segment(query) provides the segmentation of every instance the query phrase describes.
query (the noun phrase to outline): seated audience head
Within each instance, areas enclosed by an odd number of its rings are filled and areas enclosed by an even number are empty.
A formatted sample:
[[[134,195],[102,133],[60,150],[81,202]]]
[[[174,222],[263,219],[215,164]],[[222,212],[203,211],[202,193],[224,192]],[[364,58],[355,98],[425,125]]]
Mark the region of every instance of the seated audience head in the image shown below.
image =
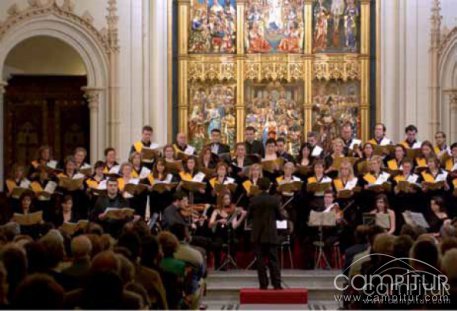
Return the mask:
[[[354,235],[356,245],[357,244],[364,244],[368,243],[368,235],[370,230],[370,226],[361,224],[363,225],[357,225]]]
[[[124,247],[130,251],[131,255],[130,259],[133,263],[137,263],[141,253],[141,241],[137,233],[135,232],[124,232],[119,238],[117,244],[117,246],[122,247]]]
[[[167,231],[162,231],[158,236],[158,240],[163,252],[165,258],[166,257],[173,257],[173,256],[177,249],[179,245],[179,242],[177,238],[171,233]]]
[[[190,239],[190,234],[187,226],[186,226],[182,224],[174,224],[174,225],[170,227],[170,232],[173,233],[180,242],[189,241]]]
[[[443,256],[443,257],[441,261],[441,268],[442,270],[445,274],[450,282],[454,284],[457,280],[457,264],[456,266],[457,258],[457,248],[455,248],[448,250]]]
[[[63,307],[65,293],[63,288],[50,276],[43,274],[34,274],[25,278],[23,282],[17,288],[12,304],[14,309],[40,309],[45,310],[62,309]]]
[[[92,244],[90,240],[87,236],[83,235],[81,235],[73,238],[71,242],[71,250],[74,260],[77,260],[86,258],[90,258],[90,257],[92,250]]]
[[[91,269],[90,269],[92,273],[99,272],[112,272],[116,274],[118,274],[120,270],[120,263],[118,258],[114,252],[112,251],[103,251],[95,255],[95,256],[92,260]]]
[[[57,267],[64,259],[65,255],[64,238],[58,230],[52,229],[47,234],[40,238],[40,242],[42,243],[45,248],[48,255],[47,258],[50,269]]]
[[[406,258],[409,256],[409,252],[414,242],[412,238],[408,235],[401,235],[397,237],[396,236],[393,246],[393,256],[397,258]]]
[[[451,237],[446,237],[441,240],[440,247],[440,252],[441,256],[444,256],[449,250],[453,249],[457,249],[457,237],[453,236]]]
[[[156,268],[160,260],[161,254],[159,244],[155,236],[149,235],[150,236],[145,236],[141,241],[141,246],[142,250],[141,255],[141,261],[140,261],[142,265],[151,268]],[[174,224],[170,229],[171,231],[173,226],[175,226]]]
[[[413,245],[410,251],[410,258],[415,259],[411,261],[411,265],[416,269],[420,271],[427,271],[431,273],[435,273],[438,272],[434,269],[439,269],[439,253],[438,248],[435,242],[429,239],[428,240],[424,240],[418,239]]]

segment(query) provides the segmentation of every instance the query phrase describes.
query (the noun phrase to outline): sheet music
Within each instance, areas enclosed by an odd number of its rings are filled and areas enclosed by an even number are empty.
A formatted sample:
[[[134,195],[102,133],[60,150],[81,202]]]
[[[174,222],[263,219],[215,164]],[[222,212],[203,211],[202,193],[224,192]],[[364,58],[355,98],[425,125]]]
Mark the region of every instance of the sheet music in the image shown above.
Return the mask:
[[[415,174],[410,174],[412,175],[409,175],[406,181],[410,182],[408,183],[416,184],[419,176]]]
[[[72,178],[74,180],[80,179],[84,179],[85,177],[85,175],[80,173],[76,173]]]
[[[53,194],[54,193],[56,188],[57,188],[57,183],[52,181],[49,181],[46,185],[44,189],[44,192],[46,192],[50,194]]]
[[[105,179],[106,180],[102,180],[99,184],[97,188],[99,190],[106,190],[107,188],[107,180]]]
[[[357,186],[358,179],[359,178],[355,177],[353,179],[347,182],[344,188],[344,190],[351,190]]]
[[[29,188],[31,183],[28,179],[23,179],[20,183],[19,187],[22,188]]]
[[[87,169],[91,169],[92,168],[90,164],[86,163],[84,163],[81,167],[80,169],[83,170]]]
[[[436,178],[435,177],[435,182],[437,182],[446,181],[448,173],[447,175],[447,172],[443,172],[439,174],[438,174]]]
[[[189,155],[193,155],[195,151],[195,148],[193,146],[189,145],[188,144],[185,150],[184,149],[184,154]]]
[[[313,150],[311,156],[316,157],[320,156],[320,154],[321,154],[323,150],[320,146],[316,145]]]
[[[235,183],[235,180],[233,178],[229,177],[228,176],[226,180],[225,180],[223,184],[226,185]]]
[[[205,174],[201,172],[197,173],[192,179],[192,181],[199,182],[203,182],[204,178],[205,178]]]
[[[120,166],[121,165],[116,165],[114,166],[109,170],[109,174],[119,174]]]
[[[134,179],[130,179],[128,183],[129,184],[138,185],[140,180],[141,179],[135,178]]]
[[[390,174],[383,172],[378,176],[378,177],[375,183],[373,184],[376,185],[381,185],[386,182],[387,182],[390,176]]]
[[[141,179],[147,178],[147,177],[151,172],[151,170],[147,169],[149,168],[143,167],[142,168],[140,172],[139,177]]]
[[[57,167],[57,161],[53,160],[52,160],[50,161],[46,164],[46,165],[51,168],[54,169],[58,168]]]
[[[283,221],[276,220],[276,228],[279,230],[286,230],[288,227],[287,220],[281,220]]]

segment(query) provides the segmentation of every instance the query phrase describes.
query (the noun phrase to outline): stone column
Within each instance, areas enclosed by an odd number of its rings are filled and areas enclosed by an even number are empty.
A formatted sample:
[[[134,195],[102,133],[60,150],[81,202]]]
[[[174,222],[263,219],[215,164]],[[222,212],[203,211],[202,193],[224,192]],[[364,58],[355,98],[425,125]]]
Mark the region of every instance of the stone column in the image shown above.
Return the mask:
[[[98,160],[99,160],[99,156],[98,152],[99,148],[98,133],[99,123],[98,125],[99,115],[99,111],[100,95],[103,90],[102,88],[84,87],[81,89],[85,92],[84,96],[88,102],[90,113],[90,161],[93,163]]]
[[[5,146],[4,141],[4,127],[0,125],[0,192],[4,191],[3,187],[4,185],[4,150],[3,150]],[[4,98],[5,88],[7,84],[6,82],[0,80],[0,113],[1,123],[3,126],[4,122]]]
[[[434,135],[438,129],[440,125],[439,118],[439,99],[440,95],[439,76],[439,57],[440,35],[441,23],[442,17],[440,14],[441,8],[440,4],[440,0],[434,0],[433,2],[431,18],[430,48],[429,52],[430,58],[430,121],[430,134]]]
[[[449,142],[453,142],[457,141],[457,90],[453,90],[449,95],[450,121],[450,137],[448,140]]]

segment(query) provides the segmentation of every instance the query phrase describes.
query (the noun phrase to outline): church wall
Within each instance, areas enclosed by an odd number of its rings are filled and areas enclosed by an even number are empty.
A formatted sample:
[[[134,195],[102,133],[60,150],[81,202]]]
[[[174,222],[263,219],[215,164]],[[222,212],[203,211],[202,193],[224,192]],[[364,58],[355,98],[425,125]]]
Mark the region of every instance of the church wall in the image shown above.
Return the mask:
[[[412,1],[390,0],[381,2],[381,108],[381,120],[386,123],[389,136],[396,141],[403,138],[403,129],[408,123],[417,124],[419,131],[419,135],[421,139],[434,137],[429,128],[429,110],[430,106],[429,79],[429,70],[430,20],[431,1],[411,0]]]

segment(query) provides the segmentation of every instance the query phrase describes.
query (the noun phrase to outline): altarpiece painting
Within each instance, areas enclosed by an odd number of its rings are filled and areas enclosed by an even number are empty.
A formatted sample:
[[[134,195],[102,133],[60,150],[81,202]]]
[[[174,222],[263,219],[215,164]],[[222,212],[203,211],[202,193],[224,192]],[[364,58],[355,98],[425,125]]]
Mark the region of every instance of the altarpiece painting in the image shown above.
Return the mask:
[[[295,155],[299,150],[303,133],[303,105],[301,104],[303,100],[303,83],[298,82],[294,83],[282,83],[278,81],[277,82],[261,83],[247,82],[245,99],[246,103],[246,116],[245,125],[254,127],[257,131],[257,138],[264,143],[269,137],[276,138],[282,137],[286,139],[288,151]]]
[[[169,69],[175,83],[169,94],[173,102],[169,109],[176,112],[178,125],[174,130],[187,133],[190,143],[198,148],[208,142],[210,131],[215,128],[221,129],[223,141],[232,146],[237,142],[243,141],[245,128],[251,125],[257,129],[258,138],[265,141],[268,136],[286,138],[288,150],[295,154],[310,130],[318,131],[326,142],[339,135],[339,129],[343,123],[349,122],[353,125],[355,135],[366,140],[370,134],[370,125],[375,123],[374,102],[378,88],[372,87],[377,67],[374,43],[378,44],[373,27],[377,20],[373,13],[379,4],[378,0],[176,0],[172,15],[178,19],[177,30],[170,33],[175,62]]]
[[[246,8],[245,25],[246,53],[273,53],[277,52],[286,53],[302,53],[304,41],[304,0],[248,0]]]

